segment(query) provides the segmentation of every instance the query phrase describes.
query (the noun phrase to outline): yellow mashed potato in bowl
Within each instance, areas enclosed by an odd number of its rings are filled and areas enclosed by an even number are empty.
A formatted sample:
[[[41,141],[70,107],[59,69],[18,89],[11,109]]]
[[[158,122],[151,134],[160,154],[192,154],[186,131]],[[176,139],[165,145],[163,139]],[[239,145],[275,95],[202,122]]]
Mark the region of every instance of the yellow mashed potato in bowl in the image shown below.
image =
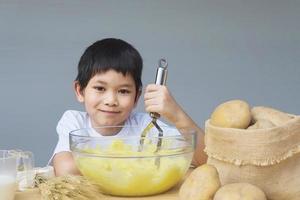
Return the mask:
[[[157,143],[158,137],[151,135],[145,140],[142,150],[140,148],[140,136],[119,137],[121,138],[111,136],[101,137],[80,136],[73,133],[70,136],[70,145],[77,167],[84,176],[98,184],[101,189],[104,193],[119,196],[144,196],[158,194],[166,191],[178,183],[183,178],[189,167],[193,156],[194,146],[193,135],[190,137],[180,135],[172,136],[164,136],[162,139],[162,145],[161,149],[157,151]]]

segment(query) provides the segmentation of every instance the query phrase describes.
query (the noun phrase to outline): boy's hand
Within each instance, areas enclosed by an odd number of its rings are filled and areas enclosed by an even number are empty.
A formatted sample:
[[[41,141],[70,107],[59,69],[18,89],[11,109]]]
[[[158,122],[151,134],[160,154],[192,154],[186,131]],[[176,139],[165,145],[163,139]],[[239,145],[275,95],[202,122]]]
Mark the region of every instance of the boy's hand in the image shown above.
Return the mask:
[[[189,117],[175,100],[169,91],[166,86],[162,85],[151,84],[146,87],[144,96],[145,106],[145,110],[148,112],[154,112],[158,113],[163,117],[174,125],[175,125],[177,129],[183,132],[190,130],[195,130],[197,133],[197,139],[196,143],[197,143],[196,149],[194,154],[193,163],[196,166],[206,163],[207,157],[203,150],[205,145],[204,144],[204,133],[201,128],[199,128],[195,122]]]
[[[154,112],[158,113],[167,120],[172,123],[176,124],[177,120],[175,113],[176,113],[181,109],[180,107],[172,96],[167,87],[163,85],[150,84],[146,87],[144,97],[145,106],[145,110],[150,113],[150,112]]]

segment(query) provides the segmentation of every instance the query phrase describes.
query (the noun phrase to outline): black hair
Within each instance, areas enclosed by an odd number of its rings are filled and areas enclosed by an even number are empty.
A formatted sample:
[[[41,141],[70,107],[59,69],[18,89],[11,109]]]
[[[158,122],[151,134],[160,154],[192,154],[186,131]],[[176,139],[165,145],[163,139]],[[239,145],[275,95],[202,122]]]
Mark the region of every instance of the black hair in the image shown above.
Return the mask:
[[[81,57],[78,66],[78,74],[75,80],[79,83],[81,90],[85,88],[92,77],[98,73],[105,72],[112,69],[125,75],[130,74],[133,78],[135,82],[136,89],[137,95],[142,86],[142,82],[141,80],[143,64],[142,58],[137,50],[130,44],[120,39],[112,38],[107,38],[102,40],[97,41],[87,48]]]

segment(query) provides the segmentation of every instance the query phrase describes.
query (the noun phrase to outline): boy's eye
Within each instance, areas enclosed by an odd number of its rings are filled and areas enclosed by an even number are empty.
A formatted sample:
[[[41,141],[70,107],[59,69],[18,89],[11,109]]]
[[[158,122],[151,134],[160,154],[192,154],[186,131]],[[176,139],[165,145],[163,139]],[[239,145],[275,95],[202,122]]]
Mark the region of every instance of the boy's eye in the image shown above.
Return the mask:
[[[132,92],[130,90],[126,89],[121,89],[120,88],[119,93],[124,94],[130,94]]]
[[[96,91],[102,91],[100,92],[105,91],[105,88],[101,86],[95,86],[94,89],[98,90]]]

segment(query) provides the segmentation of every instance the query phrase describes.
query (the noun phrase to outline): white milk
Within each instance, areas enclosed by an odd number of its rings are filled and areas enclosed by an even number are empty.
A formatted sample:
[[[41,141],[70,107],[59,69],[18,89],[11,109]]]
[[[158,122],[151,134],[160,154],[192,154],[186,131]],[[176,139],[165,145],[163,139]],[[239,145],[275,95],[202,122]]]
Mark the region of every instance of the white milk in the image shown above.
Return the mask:
[[[17,188],[16,185],[15,178],[13,176],[5,175],[0,175],[0,200],[13,200],[15,195],[16,189]]]

